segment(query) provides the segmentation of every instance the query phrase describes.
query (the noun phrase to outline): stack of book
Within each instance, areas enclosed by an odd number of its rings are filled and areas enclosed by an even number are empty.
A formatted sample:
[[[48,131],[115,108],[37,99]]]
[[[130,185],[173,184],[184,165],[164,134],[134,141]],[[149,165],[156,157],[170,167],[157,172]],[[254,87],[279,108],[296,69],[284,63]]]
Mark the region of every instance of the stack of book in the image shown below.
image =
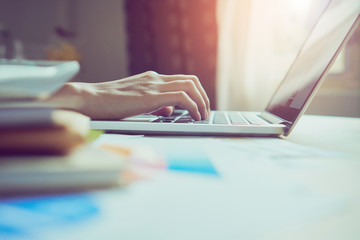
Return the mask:
[[[89,118],[76,112],[55,109],[50,107],[43,106],[35,107],[23,107],[25,106],[12,107],[5,106],[0,108],[0,153],[5,154],[58,154],[60,155],[69,153],[80,145],[85,143],[89,128]]]
[[[89,118],[77,112],[56,109],[46,106],[4,106],[0,106],[0,194],[47,192],[82,190],[92,188],[116,186],[122,183],[121,174],[125,166],[125,156],[115,155],[93,148],[87,144],[87,137],[89,133]]]
[[[117,185],[124,167],[124,156],[115,156],[90,147],[86,140],[89,133],[90,121],[88,117],[76,112],[57,109],[45,104],[42,100],[50,96],[60,88],[67,81],[74,77],[81,67],[77,61],[37,61],[0,59],[0,194],[13,193],[43,192],[54,191],[81,190],[93,187]]]

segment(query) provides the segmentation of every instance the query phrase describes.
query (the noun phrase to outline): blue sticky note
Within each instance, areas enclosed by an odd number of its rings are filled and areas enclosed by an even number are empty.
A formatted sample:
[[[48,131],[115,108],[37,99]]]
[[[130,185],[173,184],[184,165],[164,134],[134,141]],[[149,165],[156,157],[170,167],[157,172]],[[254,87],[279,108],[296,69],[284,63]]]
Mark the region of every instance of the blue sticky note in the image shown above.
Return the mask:
[[[19,236],[31,236],[44,228],[58,227],[73,224],[91,219],[99,214],[99,209],[96,203],[93,199],[90,194],[71,194],[69,195],[45,196],[38,197],[24,198],[8,199],[0,200],[0,239],[5,238]]]
[[[85,194],[76,194],[72,195],[66,195],[50,196],[39,198],[30,199],[19,201],[9,202],[8,204],[14,207],[17,207],[29,211],[35,212],[39,214],[50,216],[53,220],[53,221],[58,223],[61,222],[65,223],[74,222],[81,220],[98,213],[98,209],[96,205],[90,196]]]
[[[173,170],[189,172],[197,173],[214,175],[218,175],[218,173],[214,167],[209,157],[206,153],[199,149],[191,148],[192,149],[187,148],[183,148],[179,147],[180,148],[175,148],[167,149],[165,154],[168,168],[169,170]]]

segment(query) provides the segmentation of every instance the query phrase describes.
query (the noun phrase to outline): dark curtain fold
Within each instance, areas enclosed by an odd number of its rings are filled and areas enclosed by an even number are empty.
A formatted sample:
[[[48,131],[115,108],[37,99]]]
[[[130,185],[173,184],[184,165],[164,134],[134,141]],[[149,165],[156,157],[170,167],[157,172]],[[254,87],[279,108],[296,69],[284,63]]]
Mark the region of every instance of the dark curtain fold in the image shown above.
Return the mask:
[[[209,96],[213,110],[215,107],[215,88],[216,66],[217,42],[216,7],[216,0],[126,0],[128,42],[129,70],[130,74],[135,74],[150,70],[165,74],[193,74],[198,76]]]

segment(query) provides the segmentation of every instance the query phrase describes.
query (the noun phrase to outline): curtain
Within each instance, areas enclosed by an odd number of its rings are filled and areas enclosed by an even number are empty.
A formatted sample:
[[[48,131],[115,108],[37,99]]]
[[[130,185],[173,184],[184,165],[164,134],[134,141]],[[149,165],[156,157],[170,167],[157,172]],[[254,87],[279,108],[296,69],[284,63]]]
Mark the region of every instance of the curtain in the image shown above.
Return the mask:
[[[217,77],[216,85],[217,103],[218,109],[227,110],[251,110],[260,111],[264,109],[272,94],[286,73],[315,22],[322,12],[328,1],[324,0],[315,1],[307,0],[275,0],[271,1],[265,0],[217,0],[218,40]]]
[[[125,5],[127,14],[128,49],[129,63],[129,70],[130,74],[135,74],[146,71],[151,70],[164,74],[189,74],[198,76],[208,95],[212,104],[212,108],[216,108],[215,93],[216,61],[217,47],[216,6],[216,0],[127,0]]]

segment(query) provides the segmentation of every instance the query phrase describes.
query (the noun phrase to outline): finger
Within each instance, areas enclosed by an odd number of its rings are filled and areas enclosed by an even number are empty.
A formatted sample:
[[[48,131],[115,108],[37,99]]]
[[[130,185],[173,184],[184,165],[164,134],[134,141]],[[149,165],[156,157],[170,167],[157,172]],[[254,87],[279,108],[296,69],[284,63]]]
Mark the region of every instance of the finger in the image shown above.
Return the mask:
[[[154,115],[161,116],[165,116],[165,117],[169,116],[173,113],[174,109],[174,107],[172,106],[166,106],[168,107],[163,107],[158,110],[157,110],[151,113]]]
[[[190,98],[186,92],[182,91],[177,91],[175,92],[169,92],[154,94],[153,97],[153,102],[158,106],[156,107],[171,106],[178,106],[189,111],[190,114],[193,119],[198,121],[201,120],[201,115],[198,109],[198,107],[196,103]]]
[[[175,75],[163,75],[159,74],[160,77],[164,79],[164,81],[171,81],[188,79],[192,80],[195,84],[202,96],[205,102],[208,112],[210,112],[210,102],[208,97],[203,87],[200,82],[200,81],[196,76],[192,75],[183,75],[179,74]]]
[[[201,94],[197,88],[194,82],[190,80],[179,80],[175,81],[172,81],[161,84],[159,84],[158,89],[162,92],[169,92],[184,91],[197,105],[202,118],[202,119],[206,119],[208,116],[206,104]]]

